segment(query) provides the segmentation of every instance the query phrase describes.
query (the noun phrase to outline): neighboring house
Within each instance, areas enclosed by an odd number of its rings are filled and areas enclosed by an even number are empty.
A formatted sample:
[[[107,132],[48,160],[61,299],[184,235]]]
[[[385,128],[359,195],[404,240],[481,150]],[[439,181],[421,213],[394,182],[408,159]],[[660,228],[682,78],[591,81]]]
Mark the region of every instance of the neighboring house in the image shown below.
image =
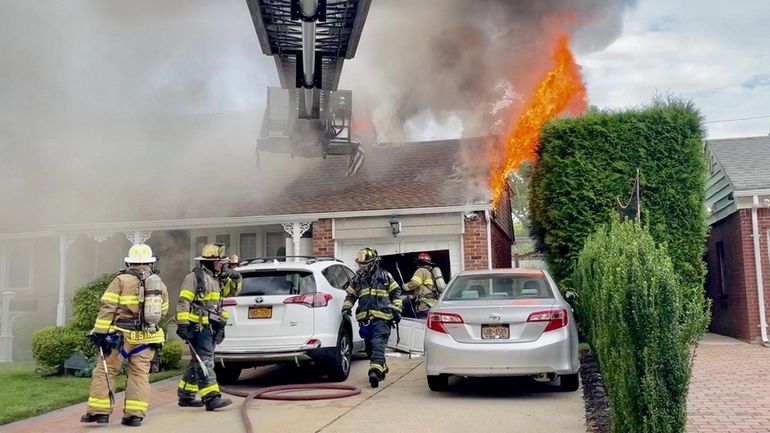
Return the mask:
[[[706,203],[711,229],[708,240],[707,261],[706,293],[713,303],[710,329],[714,332],[754,342],[767,341],[767,310],[770,305],[770,258],[768,247],[770,243],[770,137],[752,137],[746,138],[707,140],[705,145],[708,169]]]
[[[437,141],[378,147],[367,150],[366,161],[357,175],[345,178],[346,158],[311,161],[311,167],[291,180],[276,179],[268,188],[263,183],[231,188],[232,182],[221,180],[240,176],[223,172],[215,196],[208,201],[203,193],[184,195],[184,207],[167,205],[170,195],[160,187],[152,191],[133,191],[131,203],[106,197],[88,203],[88,216],[72,221],[53,220],[39,227],[24,227],[23,231],[0,232],[0,292],[15,292],[8,317],[14,316],[14,360],[30,358],[29,339],[33,329],[64,323],[71,317],[71,300],[75,290],[102,273],[116,272],[133,240],[146,240],[160,258],[161,275],[171,292],[173,306],[182,280],[205,243],[219,241],[242,258],[282,255],[311,255],[336,256],[352,266],[357,249],[366,246],[374,248],[392,264],[398,260],[407,280],[412,256],[421,251],[433,251],[447,278],[463,270],[511,266],[511,247],[514,237],[508,192],[497,209],[492,209],[487,183],[491,139]],[[394,238],[390,220],[400,222],[400,231]],[[269,197],[256,198],[256,190],[275,192]],[[8,353],[0,347],[0,360]]]

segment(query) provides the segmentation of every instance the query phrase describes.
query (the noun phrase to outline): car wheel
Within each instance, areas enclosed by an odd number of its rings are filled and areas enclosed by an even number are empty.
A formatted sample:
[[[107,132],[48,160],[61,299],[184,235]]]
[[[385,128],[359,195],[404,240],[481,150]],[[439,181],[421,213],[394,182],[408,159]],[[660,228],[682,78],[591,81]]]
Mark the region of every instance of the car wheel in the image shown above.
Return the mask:
[[[576,391],[579,387],[579,373],[574,374],[560,375],[559,378],[560,382],[559,389],[565,392],[571,392]]]
[[[239,378],[243,368],[237,366],[231,365],[224,366],[220,363],[215,363],[214,370],[218,383],[223,384],[231,384],[237,382]]]
[[[338,338],[338,343],[334,355],[330,361],[327,373],[329,380],[333,382],[340,382],[344,381],[348,378],[350,371],[352,359],[352,338],[349,332],[343,328],[340,331]]]
[[[427,375],[427,380],[429,388],[433,391],[443,391],[447,389],[449,376],[450,375],[442,374],[440,375]]]

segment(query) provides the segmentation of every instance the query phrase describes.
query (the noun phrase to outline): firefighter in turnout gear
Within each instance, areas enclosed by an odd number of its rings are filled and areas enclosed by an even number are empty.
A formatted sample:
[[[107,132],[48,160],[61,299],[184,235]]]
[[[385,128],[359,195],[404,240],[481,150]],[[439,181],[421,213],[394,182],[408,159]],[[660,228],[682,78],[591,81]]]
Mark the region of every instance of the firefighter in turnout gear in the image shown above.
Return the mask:
[[[342,315],[351,315],[352,309],[357,300],[356,318],[359,324],[359,333],[365,341],[367,352],[370,357],[370,366],[368,374],[370,385],[375,389],[384,378],[388,370],[385,361],[385,351],[392,325],[399,322],[401,310],[400,287],[389,273],[379,267],[379,256],[375,250],[368,248],[363,248],[358,252],[356,260],[359,270],[346,290],[347,294],[343,304]]]
[[[208,375],[193,356],[178,386],[178,405],[184,407],[200,407],[205,405],[207,412],[232,404],[230,399],[222,398],[214,372],[214,346],[222,341],[228,314],[221,306],[222,297],[237,296],[241,289],[242,279],[239,273],[225,266],[229,259],[225,255],[225,246],[221,244],[208,244],[203,247],[201,256],[195,258],[200,263],[183,281],[177,306],[177,333],[201,359],[207,370]],[[201,400],[195,400],[196,394],[200,394]]]
[[[430,309],[436,305],[438,297],[440,293],[437,289],[433,277],[433,268],[435,265],[431,260],[430,255],[423,252],[418,255],[417,262],[418,267],[410,281],[404,285],[404,291],[411,295],[406,299],[409,304],[405,309],[408,312],[414,314],[414,318],[426,318]]]
[[[158,324],[169,308],[168,292],[166,287],[151,266],[156,260],[150,247],[144,243],[131,246],[125,261],[127,269],[122,270],[112,281],[101,297],[101,304],[90,339],[100,352],[93,372],[86,413],[80,420],[85,423],[108,423],[113,407],[113,385],[120,370],[123,358],[127,360],[127,378],[122,424],[130,426],[140,426],[148,408],[150,393],[149,375],[151,362],[157,350],[165,340],[165,334]]]

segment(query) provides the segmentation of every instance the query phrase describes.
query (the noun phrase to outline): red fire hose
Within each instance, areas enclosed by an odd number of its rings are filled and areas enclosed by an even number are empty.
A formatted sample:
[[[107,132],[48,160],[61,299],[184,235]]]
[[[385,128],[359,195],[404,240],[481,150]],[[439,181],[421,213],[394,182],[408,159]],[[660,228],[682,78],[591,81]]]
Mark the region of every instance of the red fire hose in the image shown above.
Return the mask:
[[[243,391],[226,388],[220,390],[225,393],[246,398],[239,409],[246,433],[254,433],[254,431],[248,413],[248,405],[251,400],[256,399],[294,401],[303,401],[344,398],[359,395],[361,390],[353,386],[341,384],[293,384],[268,387],[252,392]],[[292,392],[303,390],[340,390],[339,392],[323,393],[307,395],[291,395]]]

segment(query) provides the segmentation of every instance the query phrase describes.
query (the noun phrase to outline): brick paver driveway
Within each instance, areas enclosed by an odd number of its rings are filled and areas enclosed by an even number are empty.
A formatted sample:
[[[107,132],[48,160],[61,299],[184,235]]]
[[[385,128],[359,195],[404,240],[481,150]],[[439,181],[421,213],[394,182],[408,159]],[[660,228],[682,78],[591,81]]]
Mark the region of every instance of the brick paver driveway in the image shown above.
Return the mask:
[[[706,336],[697,348],[688,400],[688,433],[737,432],[770,432],[770,348],[746,343],[736,340],[711,334]]]

